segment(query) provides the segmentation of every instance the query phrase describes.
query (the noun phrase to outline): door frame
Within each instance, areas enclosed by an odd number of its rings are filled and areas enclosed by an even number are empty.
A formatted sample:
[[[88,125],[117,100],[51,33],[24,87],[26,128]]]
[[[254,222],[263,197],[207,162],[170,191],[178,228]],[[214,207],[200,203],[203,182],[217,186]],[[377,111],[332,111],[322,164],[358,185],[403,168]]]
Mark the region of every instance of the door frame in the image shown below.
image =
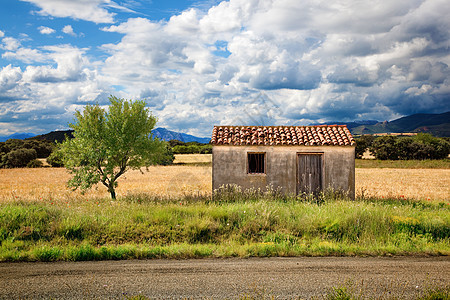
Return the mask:
[[[296,155],[296,195],[299,195],[300,191],[299,186],[300,186],[299,182],[300,178],[299,167],[299,156],[302,155],[319,155],[321,159],[320,181],[321,187],[322,192],[324,188],[324,173],[325,167],[324,156],[324,152],[320,152],[316,151],[314,152],[297,152]]]

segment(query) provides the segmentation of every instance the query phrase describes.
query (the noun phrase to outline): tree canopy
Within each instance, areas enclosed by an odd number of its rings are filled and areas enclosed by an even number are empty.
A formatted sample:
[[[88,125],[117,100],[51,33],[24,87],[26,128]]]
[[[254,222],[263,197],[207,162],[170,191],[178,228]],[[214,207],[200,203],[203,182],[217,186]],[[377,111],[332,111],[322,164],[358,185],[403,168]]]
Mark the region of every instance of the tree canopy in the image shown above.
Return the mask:
[[[117,179],[129,169],[137,169],[157,163],[167,157],[167,149],[165,142],[153,137],[151,132],[155,125],[157,120],[145,106],[145,101],[130,101],[109,96],[110,104],[107,111],[98,105],[87,105],[82,112],[78,111],[75,114],[75,122],[69,125],[74,131],[74,139],[67,138],[59,147],[58,151],[64,165],[74,176],[69,180],[68,185],[75,189],[79,188],[83,191],[89,189],[94,185],[100,182],[106,186],[112,198],[116,198],[115,188],[117,187]]]

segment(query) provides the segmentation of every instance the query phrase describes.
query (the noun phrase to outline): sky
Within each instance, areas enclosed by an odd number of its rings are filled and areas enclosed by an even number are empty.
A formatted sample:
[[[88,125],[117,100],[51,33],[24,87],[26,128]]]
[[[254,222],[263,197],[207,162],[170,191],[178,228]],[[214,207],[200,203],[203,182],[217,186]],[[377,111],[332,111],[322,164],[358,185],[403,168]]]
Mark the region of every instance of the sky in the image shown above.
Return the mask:
[[[157,126],[202,137],[210,136],[214,125],[302,125],[360,120],[390,120],[416,113],[442,113],[450,110],[450,6],[448,0],[411,0],[405,1],[379,0],[185,0],[0,0],[0,136],[21,132],[41,134],[56,130],[66,130],[74,119],[74,112],[89,104],[108,105],[110,95],[133,100],[142,99],[158,119]]]

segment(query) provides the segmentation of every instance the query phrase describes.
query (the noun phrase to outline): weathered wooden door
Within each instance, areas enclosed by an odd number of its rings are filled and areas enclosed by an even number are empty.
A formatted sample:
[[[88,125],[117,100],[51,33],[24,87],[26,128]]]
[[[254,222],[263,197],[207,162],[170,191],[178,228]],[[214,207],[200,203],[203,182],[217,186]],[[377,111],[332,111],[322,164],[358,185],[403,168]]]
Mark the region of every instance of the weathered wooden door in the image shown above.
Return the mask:
[[[315,194],[322,190],[322,153],[309,153],[307,154],[298,154],[298,172],[297,183],[298,187],[297,189],[298,193]]]

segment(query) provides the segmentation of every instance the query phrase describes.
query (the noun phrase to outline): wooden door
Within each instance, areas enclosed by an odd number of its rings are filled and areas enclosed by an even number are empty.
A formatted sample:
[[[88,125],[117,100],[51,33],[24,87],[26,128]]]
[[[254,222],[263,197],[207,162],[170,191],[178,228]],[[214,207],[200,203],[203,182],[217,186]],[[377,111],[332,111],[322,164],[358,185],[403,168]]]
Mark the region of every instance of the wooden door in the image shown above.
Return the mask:
[[[308,153],[306,154],[298,154],[298,170],[297,183],[298,187],[297,189],[298,193],[303,194],[303,193],[310,194],[316,194],[322,190],[322,153]]]

